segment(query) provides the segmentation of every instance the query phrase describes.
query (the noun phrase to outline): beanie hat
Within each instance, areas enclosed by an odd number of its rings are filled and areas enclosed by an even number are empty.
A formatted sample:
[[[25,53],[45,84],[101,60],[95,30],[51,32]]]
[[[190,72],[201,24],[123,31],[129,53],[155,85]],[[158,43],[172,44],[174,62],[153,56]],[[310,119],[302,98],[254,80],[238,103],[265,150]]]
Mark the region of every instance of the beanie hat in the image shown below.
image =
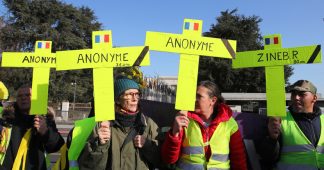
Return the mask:
[[[121,79],[117,79],[114,84],[114,96],[115,98],[119,97],[122,93],[129,89],[138,89],[138,90],[140,89],[138,84],[133,80],[126,78],[119,78]]]
[[[310,81],[306,80],[299,80],[292,85],[288,87],[288,92],[297,91],[308,92],[312,92],[310,93],[316,94],[317,90],[317,89]]]

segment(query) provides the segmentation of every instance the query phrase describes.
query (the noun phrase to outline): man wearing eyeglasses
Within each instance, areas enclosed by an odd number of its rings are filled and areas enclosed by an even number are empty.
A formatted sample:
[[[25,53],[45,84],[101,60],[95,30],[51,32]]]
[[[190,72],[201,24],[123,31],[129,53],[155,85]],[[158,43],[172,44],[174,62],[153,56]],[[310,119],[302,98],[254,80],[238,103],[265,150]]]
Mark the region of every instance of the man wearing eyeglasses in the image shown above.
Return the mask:
[[[290,93],[291,91],[291,104],[288,109],[287,116],[282,118],[270,118],[269,120],[268,127],[269,137],[263,145],[261,155],[270,159],[273,158],[273,161],[277,161],[277,169],[294,170],[304,169],[311,170],[324,169],[324,116],[321,112],[320,108],[315,105],[317,98],[317,89],[310,81],[304,80],[299,80],[287,88]]]
[[[102,122],[95,128],[93,133],[90,137],[78,161],[80,169],[110,169],[114,170],[127,169],[129,170],[134,169],[151,169],[158,166],[160,161],[158,145],[158,127],[154,121],[150,118],[145,116],[141,111],[139,106],[140,98],[140,89],[138,84],[133,80],[123,77],[116,80],[114,84],[115,106],[115,120]]]

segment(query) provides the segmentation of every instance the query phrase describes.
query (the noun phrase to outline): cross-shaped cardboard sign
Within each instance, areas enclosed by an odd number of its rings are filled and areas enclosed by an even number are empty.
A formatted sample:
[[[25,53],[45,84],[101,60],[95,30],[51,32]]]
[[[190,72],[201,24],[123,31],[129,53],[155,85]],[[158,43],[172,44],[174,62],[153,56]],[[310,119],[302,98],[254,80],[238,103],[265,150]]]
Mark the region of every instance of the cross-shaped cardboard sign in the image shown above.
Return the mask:
[[[261,67],[265,67],[266,75],[266,85],[267,107],[267,116],[286,116],[286,104],[284,70],[284,65],[297,64],[304,64],[321,63],[321,49],[320,45],[309,46],[290,48],[282,48],[281,35],[279,34],[275,34],[273,35],[269,35],[264,37],[264,50],[251,51],[243,52],[239,52],[236,54],[236,58],[233,62],[233,68]]]
[[[197,79],[198,75],[199,59],[199,55],[217,57],[227,58],[231,59],[235,57],[236,49],[236,41],[223,39],[203,37],[201,36],[202,30],[202,21],[200,20],[185,19],[183,26],[183,35],[166,33],[154,32],[146,32],[146,40],[145,44],[150,46],[150,50],[154,50],[158,51],[180,53],[180,58],[177,89],[176,100],[175,108],[179,110],[184,110],[193,111],[195,107],[196,93]]]
[[[149,65],[149,48],[145,46],[112,48],[112,35],[110,30],[108,31],[94,31],[92,34],[92,49],[75,50],[65,51],[57,51],[57,70],[69,70],[80,69],[93,68],[94,97],[95,109],[95,121],[111,120],[115,120],[114,99],[113,70],[113,67],[121,67],[142,66]]]
[[[31,107],[30,114],[47,114],[48,90],[49,77],[50,73],[50,68],[55,68],[56,64],[56,60],[55,53],[51,53],[52,41],[36,41],[35,48],[35,53],[25,52],[4,52],[2,55],[2,67],[29,67],[33,68],[32,89],[31,103]]]

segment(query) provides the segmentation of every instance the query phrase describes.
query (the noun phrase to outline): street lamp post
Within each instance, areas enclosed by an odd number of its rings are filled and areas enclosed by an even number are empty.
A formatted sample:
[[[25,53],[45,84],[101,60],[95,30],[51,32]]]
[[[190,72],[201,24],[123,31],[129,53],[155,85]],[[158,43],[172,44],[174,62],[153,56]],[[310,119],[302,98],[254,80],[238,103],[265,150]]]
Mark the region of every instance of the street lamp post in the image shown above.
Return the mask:
[[[74,90],[73,101],[73,111],[75,109],[75,105],[76,91],[76,85],[77,85],[76,81],[74,82],[73,82],[70,84],[74,86]]]

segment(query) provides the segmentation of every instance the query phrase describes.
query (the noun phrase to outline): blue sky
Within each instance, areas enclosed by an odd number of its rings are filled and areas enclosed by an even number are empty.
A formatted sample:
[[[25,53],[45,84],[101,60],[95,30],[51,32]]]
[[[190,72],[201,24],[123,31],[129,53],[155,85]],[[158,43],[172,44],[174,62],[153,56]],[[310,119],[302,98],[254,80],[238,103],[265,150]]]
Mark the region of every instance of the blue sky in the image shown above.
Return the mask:
[[[182,33],[182,23],[185,18],[198,19],[203,20],[203,32],[208,31],[211,25],[216,23],[216,19],[220,14],[220,12],[229,9],[238,9],[238,14],[258,16],[264,20],[260,24],[260,28],[262,35],[273,34],[277,33],[282,34],[283,47],[286,48],[319,44],[323,45],[324,37],[324,0],[306,0],[284,1],[274,0],[270,1],[250,0],[244,0],[240,1],[234,0],[208,0],[204,1],[190,0],[165,0],[161,1],[143,0],[136,1],[132,0],[127,1],[119,0],[65,0],[66,3],[70,3],[76,6],[87,6],[94,10],[99,21],[103,23],[104,29],[112,30],[112,34],[113,44],[117,46],[139,46],[144,45],[146,31],[151,31],[175,33]],[[176,76],[178,73],[179,55],[152,51],[150,54],[151,58],[151,66],[147,67],[142,67],[144,74],[150,76]],[[294,65],[294,74],[290,79],[291,83],[300,79],[307,79],[313,82],[317,87],[319,92],[324,96],[324,80],[321,75],[324,75],[324,64],[307,64],[305,65]],[[1,14],[3,14],[3,8],[0,6]]]

